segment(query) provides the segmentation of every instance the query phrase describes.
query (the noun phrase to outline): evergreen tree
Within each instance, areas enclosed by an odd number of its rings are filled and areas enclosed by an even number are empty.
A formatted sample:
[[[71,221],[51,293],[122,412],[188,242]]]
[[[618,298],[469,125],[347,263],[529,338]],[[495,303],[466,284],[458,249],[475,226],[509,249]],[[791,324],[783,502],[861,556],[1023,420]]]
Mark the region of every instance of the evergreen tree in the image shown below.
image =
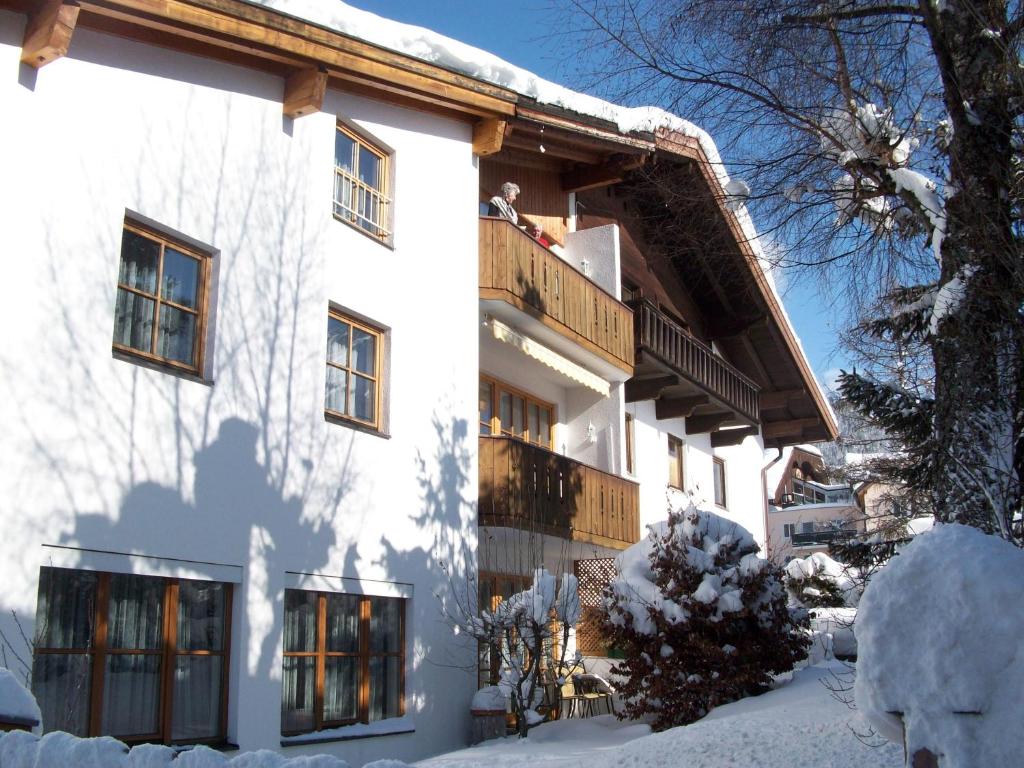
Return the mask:
[[[622,717],[653,716],[655,731],[695,721],[716,706],[767,690],[773,675],[790,670],[795,662],[805,657],[809,639],[788,609],[781,569],[756,555],[758,548],[747,530],[719,516],[691,505],[688,509],[671,511],[667,523],[652,527],[648,537],[625,552],[619,559],[620,575],[605,591],[606,617],[602,628],[613,646],[623,652],[625,658],[611,670],[626,680],[620,689],[625,701]]]

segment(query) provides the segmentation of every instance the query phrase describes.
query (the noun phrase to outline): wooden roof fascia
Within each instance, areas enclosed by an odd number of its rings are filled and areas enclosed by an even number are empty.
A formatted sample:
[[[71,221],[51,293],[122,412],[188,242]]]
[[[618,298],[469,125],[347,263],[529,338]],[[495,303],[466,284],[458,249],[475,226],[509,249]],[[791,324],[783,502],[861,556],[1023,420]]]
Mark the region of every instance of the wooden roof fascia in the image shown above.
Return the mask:
[[[76,25],[79,13],[79,5],[73,0],[46,0],[29,15],[23,39],[21,61],[30,66],[37,69],[67,54]]]
[[[659,131],[656,141],[658,148],[694,160],[713,194],[716,206],[729,228],[741,255],[747,263],[749,271],[773,321],[767,325],[772,333],[777,336],[805,384],[805,388],[814,403],[829,439],[834,439],[839,435],[839,430],[829,407],[777,297],[734,212],[725,205],[726,196],[706,154],[696,138],[668,131]]]
[[[478,117],[500,117],[514,114],[517,93],[379,47],[363,41],[236,0],[79,0],[83,14],[120,19],[144,29],[157,29],[167,34],[267,60],[297,70],[318,66],[326,68],[332,80],[349,81],[370,88],[406,96]]]

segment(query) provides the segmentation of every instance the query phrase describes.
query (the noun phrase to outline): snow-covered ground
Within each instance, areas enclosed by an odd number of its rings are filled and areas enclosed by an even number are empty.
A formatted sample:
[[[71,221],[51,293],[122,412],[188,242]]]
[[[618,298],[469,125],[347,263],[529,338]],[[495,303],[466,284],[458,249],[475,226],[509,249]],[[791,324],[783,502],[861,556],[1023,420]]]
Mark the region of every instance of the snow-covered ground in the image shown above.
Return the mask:
[[[552,722],[533,729],[526,740],[511,737],[419,762],[420,768],[520,768],[524,765],[543,768],[611,768],[621,766],[641,768],[799,768],[803,766],[827,766],[831,768],[895,768],[904,764],[901,746],[890,742],[878,747],[865,745],[854,733],[867,734],[868,728],[858,714],[831,696],[822,681],[834,680],[831,671],[846,672],[846,666],[834,662],[799,670],[788,683],[767,694],[721,707],[697,723],[652,735],[644,725],[618,723],[612,716]]]

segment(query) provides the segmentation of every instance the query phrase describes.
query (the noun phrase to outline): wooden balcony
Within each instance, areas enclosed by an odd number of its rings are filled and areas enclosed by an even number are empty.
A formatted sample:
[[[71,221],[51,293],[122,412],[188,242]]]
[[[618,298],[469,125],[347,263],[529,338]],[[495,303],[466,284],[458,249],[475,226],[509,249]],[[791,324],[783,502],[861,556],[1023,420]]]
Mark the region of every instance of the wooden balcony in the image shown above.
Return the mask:
[[[481,299],[501,300],[532,316],[549,328],[578,344],[629,374],[633,373],[634,356],[632,311],[585,276],[506,219],[482,217],[479,223],[479,283]]]
[[[622,550],[640,539],[638,483],[604,472],[537,446],[513,438],[479,436],[479,521],[481,525],[524,529]]]
[[[627,400],[659,399],[659,417],[687,416],[687,432],[712,431],[722,424],[739,422],[754,426],[759,423],[758,385],[728,363],[646,300],[637,300],[629,303],[635,312],[635,332],[638,355],[636,375],[640,377],[627,382]],[[691,430],[691,423],[698,427],[709,427]]]

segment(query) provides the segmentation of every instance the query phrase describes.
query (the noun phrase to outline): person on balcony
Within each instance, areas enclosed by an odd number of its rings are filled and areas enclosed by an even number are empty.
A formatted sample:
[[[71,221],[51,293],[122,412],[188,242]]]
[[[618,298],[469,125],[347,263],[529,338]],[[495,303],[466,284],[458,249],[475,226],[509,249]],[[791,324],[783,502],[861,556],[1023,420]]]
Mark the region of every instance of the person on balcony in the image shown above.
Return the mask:
[[[527,230],[532,237],[541,245],[546,248],[551,248],[551,243],[544,235],[543,229],[538,224],[531,224]]]
[[[501,187],[501,194],[493,197],[489,200],[488,213],[489,216],[499,216],[507,219],[518,226],[518,215],[512,205],[520,191],[519,186],[512,182],[504,182]]]

